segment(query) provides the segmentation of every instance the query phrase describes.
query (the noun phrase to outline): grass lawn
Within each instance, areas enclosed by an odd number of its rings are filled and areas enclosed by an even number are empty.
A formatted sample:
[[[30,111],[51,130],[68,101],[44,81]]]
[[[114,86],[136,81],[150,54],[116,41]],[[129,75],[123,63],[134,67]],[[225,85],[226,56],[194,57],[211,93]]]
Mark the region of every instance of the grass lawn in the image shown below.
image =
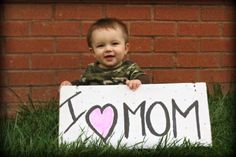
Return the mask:
[[[214,157],[221,156],[234,156],[234,148],[236,139],[235,116],[235,109],[236,107],[234,93],[230,93],[223,95],[219,86],[215,86],[214,93],[208,96],[211,123],[213,146],[211,147],[204,147],[197,145],[192,145],[186,142],[180,146],[171,145],[168,147],[162,147],[158,146],[154,149],[128,149],[124,147],[114,148],[112,146],[99,143],[94,143],[86,146],[86,141],[80,141],[80,140],[72,145],[66,145],[58,146],[58,102],[54,100],[42,103],[38,103],[31,101],[26,105],[22,105],[15,119],[9,119],[5,121],[1,121],[0,147],[1,151],[0,155],[3,156],[45,156],[105,156],[163,156],[167,157],[172,156],[210,156]]]

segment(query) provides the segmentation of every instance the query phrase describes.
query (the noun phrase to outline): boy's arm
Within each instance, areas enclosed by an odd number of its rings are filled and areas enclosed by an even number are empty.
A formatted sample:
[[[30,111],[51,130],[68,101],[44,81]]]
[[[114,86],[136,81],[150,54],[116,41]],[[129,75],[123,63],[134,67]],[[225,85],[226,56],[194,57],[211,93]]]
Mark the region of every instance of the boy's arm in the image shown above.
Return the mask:
[[[147,84],[151,83],[149,76],[142,70],[141,69],[136,63],[132,63],[130,67],[128,69],[130,72],[129,78],[130,80],[134,80],[136,79],[140,80],[142,84]]]
[[[141,81],[142,84],[150,84],[151,82],[149,76],[145,74],[141,75],[136,78]]]
[[[71,82],[72,85],[76,85],[76,86],[80,85],[80,80],[75,80]]]

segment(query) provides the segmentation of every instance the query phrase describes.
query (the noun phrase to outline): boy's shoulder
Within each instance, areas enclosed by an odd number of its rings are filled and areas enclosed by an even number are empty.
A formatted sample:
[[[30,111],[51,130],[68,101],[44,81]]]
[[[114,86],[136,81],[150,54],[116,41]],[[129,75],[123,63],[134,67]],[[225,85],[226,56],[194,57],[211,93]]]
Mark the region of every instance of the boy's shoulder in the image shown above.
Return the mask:
[[[129,60],[127,60],[123,62],[122,67],[124,67],[128,69],[139,69],[139,65],[138,67],[137,63],[134,62]]]
[[[129,60],[125,60],[125,62],[124,60],[122,65],[127,66],[127,65],[131,65],[136,64],[134,62]]]

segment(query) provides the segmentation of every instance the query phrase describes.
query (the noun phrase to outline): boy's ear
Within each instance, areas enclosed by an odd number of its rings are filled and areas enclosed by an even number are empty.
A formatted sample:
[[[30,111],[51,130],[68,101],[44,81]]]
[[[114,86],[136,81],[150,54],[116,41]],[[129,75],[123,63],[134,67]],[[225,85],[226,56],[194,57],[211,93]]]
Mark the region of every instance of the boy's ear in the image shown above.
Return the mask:
[[[129,45],[128,41],[125,45],[125,54],[127,54],[129,50]]]
[[[94,54],[94,52],[93,48],[89,47],[89,51]]]

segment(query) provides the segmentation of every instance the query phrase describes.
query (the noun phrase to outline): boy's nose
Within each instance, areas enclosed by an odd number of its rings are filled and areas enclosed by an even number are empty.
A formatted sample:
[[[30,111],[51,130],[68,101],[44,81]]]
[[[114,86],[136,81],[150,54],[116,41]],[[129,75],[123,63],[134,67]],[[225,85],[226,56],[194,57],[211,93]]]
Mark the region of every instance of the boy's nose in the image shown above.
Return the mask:
[[[105,47],[105,49],[107,52],[112,51],[112,46],[108,45]]]

